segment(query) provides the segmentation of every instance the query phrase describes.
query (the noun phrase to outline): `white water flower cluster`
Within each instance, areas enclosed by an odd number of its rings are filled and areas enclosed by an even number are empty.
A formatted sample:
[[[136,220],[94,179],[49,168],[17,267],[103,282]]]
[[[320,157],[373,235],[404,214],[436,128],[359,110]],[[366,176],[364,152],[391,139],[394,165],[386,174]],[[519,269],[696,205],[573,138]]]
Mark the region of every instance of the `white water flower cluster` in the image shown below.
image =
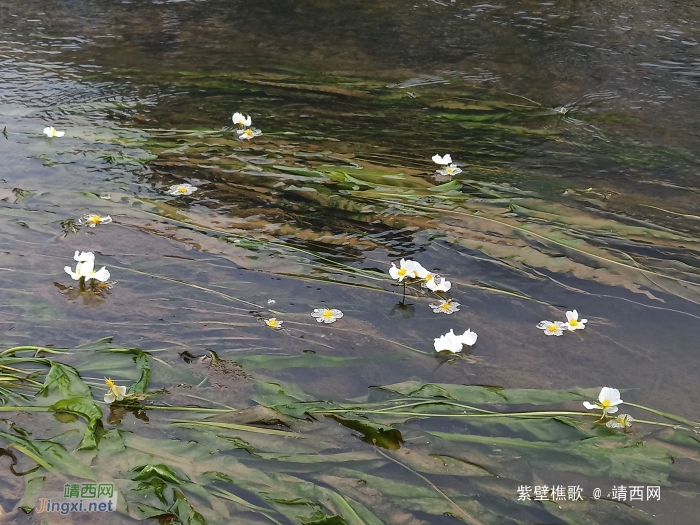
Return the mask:
[[[436,170],[436,173],[442,176],[446,177],[450,177],[458,174],[462,172],[462,170],[454,164],[452,163],[452,159],[450,154],[446,154],[442,157],[437,154],[432,157],[432,159],[435,163],[441,166],[441,169]]]
[[[451,282],[439,275],[429,271],[416,261],[401,259],[398,266],[392,262],[389,272],[390,276],[394,279],[405,284],[409,280],[421,280],[421,286],[426,288],[433,292],[448,292],[451,288]],[[461,335],[455,334],[453,328],[447,333],[434,339],[434,347],[436,352],[448,352],[456,354],[461,352],[464,345],[473,346],[477,339],[477,334],[468,329]],[[449,299],[442,299],[437,303],[429,304],[434,313],[452,314],[459,310],[460,303]]]
[[[236,131],[239,140],[249,140],[255,137],[262,135],[262,131],[253,127],[252,126],[252,118],[248,115],[244,117],[242,113],[237,112],[233,114],[232,119],[233,123],[241,127]]]
[[[537,324],[536,328],[543,330],[546,335],[560,336],[566,331],[572,331],[585,329],[585,324],[587,323],[587,319],[580,319],[577,310],[566,311],[567,322],[544,320]]]
[[[76,251],[74,257],[77,262],[75,272],[69,265],[64,268],[65,272],[71,276],[75,280],[86,282],[93,280],[103,283],[107,283],[110,277],[110,273],[104,266],[99,270],[95,270],[95,255],[91,252],[84,252]]]

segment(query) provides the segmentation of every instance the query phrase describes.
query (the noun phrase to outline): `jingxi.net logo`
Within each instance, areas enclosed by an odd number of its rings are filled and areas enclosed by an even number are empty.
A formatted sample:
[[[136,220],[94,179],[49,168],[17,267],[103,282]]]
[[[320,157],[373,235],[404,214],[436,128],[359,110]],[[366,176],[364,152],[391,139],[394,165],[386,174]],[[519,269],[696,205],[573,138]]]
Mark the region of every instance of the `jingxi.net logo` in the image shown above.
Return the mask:
[[[49,513],[53,512],[64,514],[79,512],[115,512],[117,502],[117,494],[113,484],[81,483],[79,484],[65,484],[63,494],[59,493],[51,494],[51,497],[40,498],[35,513]]]

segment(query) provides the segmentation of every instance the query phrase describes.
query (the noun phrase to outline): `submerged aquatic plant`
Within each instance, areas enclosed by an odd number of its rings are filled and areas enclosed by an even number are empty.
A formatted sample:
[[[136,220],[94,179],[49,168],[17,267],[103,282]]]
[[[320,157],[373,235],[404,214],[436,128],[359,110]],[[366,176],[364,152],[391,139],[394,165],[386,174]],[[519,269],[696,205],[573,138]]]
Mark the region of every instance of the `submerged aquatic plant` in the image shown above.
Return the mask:
[[[566,328],[567,324],[559,321],[550,321],[544,320],[536,325],[536,328],[544,330],[545,335],[561,336]]]
[[[331,309],[325,308],[323,309],[314,309],[311,314],[312,317],[316,318],[316,321],[320,323],[332,323],[343,317],[344,315],[342,311],[337,309]]]
[[[76,269],[74,272],[69,265],[64,268],[65,272],[71,276],[75,280],[83,282],[93,280],[103,283],[107,283],[110,277],[110,273],[104,266],[99,270],[94,270],[95,255],[91,252],[82,252],[76,251],[74,257],[77,262]]]
[[[66,132],[57,130],[53,127],[52,126],[48,127],[44,127],[43,134],[47,136],[48,138],[59,137],[59,138],[64,136]]]
[[[104,397],[104,401],[111,404],[112,403],[123,400],[126,396],[127,388],[124,386],[118,386],[109,378],[105,378],[105,382],[109,389],[108,393]]]
[[[265,324],[269,327],[278,330],[280,330],[284,321],[276,319],[277,318],[271,318],[269,319],[264,319]]]
[[[587,401],[583,402],[583,404],[588,410],[602,409],[603,411],[601,419],[605,418],[608,414],[612,414],[618,411],[617,405],[624,403],[621,399],[619,390],[608,387],[603,387],[600,392],[597,403],[591,403]]]
[[[582,319],[579,321],[578,317],[580,317],[576,309],[572,311],[566,311],[567,322],[565,326],[569,331],[573,331],[581,329],[585,329],[585,324],[587,323],[587,319]]]
[[[107,224],[112,222],[112,218],[108,215],[104,217],[97,214],[86,214],[78,220],[78,224],[93,228],[100,224]]]
[[[432,303],[429,305],[433,310],[434,313],[438,313],[451,314],[455,312],[459,311],[460,302],[459,303],[450,299],[448,300],[442,300],[438,303]]]
[[[453,328],[449,332],[439,337],[434,339],[434,347],[437,352],[441,352],[448,351],[453,353],[457,353],[461,352],[464,345],[473,346],[476,342],[477,338],[477,334],[468,329],[462,334],[458,335],[454,333]]]
[[[168,194],[175,196],[185,196],[190,195],[199,189],[187,183],[176,185],[171,186],[169,190],[168,189]]]

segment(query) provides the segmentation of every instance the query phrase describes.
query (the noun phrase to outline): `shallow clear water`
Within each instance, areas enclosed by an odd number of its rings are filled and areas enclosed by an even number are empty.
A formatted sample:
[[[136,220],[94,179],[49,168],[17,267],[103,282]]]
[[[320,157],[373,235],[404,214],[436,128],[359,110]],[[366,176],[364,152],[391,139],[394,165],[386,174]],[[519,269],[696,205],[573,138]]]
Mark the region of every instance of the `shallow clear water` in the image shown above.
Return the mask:
[[[302,401],[365,402],[371,387],[413,382],[551,390],[619,388],[625,400],[697,421],[697,328],[700,317],[698,144],[699,6],[676,2],[627,5],[521,2],[493,5],[456,2],[168,2],[9,2],[0,7],[0,152],[0,318],[3,348],[24,345],[70,348],[111,335],[117,346],[155,350],[149,392],[165,389],[150,401],[160,405],[218,407],[276,406],[269,384]],[[548,428],[532,434],[515,424],[468,424],[452,419],[396,418],[405,442],[392,460],[365,435],[326,416],[293,427],[328,439],[327,449],[277,443],[262,433],[254,457],[239,446],[225,452],[211,435],[168,425],[182,414],[153,410],[108,416],[103,425],[161,445],[142,445],[141,451],[195,440],[208,451],[245,463],[246,456],[283,486],[291,475],[313,485],[321,514],[342,516],[348,523],[376,523],[360,512],[354,522],[328,491],[359,501],[384,523],[456,523],[455,512],[432,486],[448,491],[473,523],[646,523],[679,524],[694,523],[698,485],[697,440],[692,431],[673,441],[663,428],[631,437],[665,449],[663,477],[626,475],[627,459],[613,459],[610,472],[521,458],[483,442],[454,453],[458,460],[499,472],[488,480],[455,464],[427,465],[456,444],[431,440],[430,431],[468,435],[564,442],[573,437]],[[517,503],[517,484],[582,485],[585,494],[623,482],[662,485],[661,502],[604,505],[593,500],[564,511]],[[401,305],[403,289],[388,278],[389,264],[406,256],[449,278],[460,312],[437,315],[427,306],[437,298],[415,284]],[[128,386],[139,374],[105,354],[76,352],[59,358],[79,371],[99,401],[105,374]],[[75,250],[93,251],[118,283],[99,294],[79,294],[64,269]],[[433,339],[451,329],[477,331],[479,338],[470,355],[447,361],[433,355]],[[7,419],[42,440],[83,424],[21,411]],[[347,484],[354,475],[335,466],[308,467],[310,454],[352,453],[352,468],[374,480],[365,494]],[[548,338],[533,326],[575,308],[589,321],[586,330]],[[10,475],[8,457],[1,458],[0,504],[10,513],[24,492],[24,478]],[[206,523],[264,523],[267,518],[235,505],[225,512],[195,491],[212,508]],[[248,142],[238,141],[230,117],[237,110],[249,115],[264,134]],[[450,182],[435,176],[431,155],[449,153],[463,171]],[[346,315],[333,325],[318,325],[308,313],[320,307],[340,308]],[[74,221],[89,212],[112,216],[112,224],[73,229]],[[276,510],[282,523],[327,523],[305,508],[302,518]],[[199,187],[192,197],[170,198],[166,189],[184,181]],[[396,499],[386,479],[428,491]],[[94,459],[81,452],[74,457],[97,468],[117,468],[121,459]],[[306,454],[303,468],[285,463],[273,454]],[[17,523],[41,523],[41,516],[19,512],[6,518]],[[40,132],[48,124],[67,134],[48,140]],[[286,330],[272,331],[261,320],[277,316]],[[229,363],[215,368],[208,350]],[[122,514],[108,517],[116,523],[133,521]],[[259,492],[254,505],[271,505]],[[408,452],[420,457],[405,469]],[[64,483],[50,474],[45,485]],[[562,406],[579,411],[579,400]]]

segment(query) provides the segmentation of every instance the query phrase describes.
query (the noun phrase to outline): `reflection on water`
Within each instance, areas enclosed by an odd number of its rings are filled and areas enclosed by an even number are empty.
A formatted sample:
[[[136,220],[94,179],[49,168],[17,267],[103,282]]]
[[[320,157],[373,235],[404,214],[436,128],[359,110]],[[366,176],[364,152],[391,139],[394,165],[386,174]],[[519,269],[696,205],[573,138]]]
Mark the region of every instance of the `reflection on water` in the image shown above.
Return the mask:
[[[322,516],[336,514],[351,523],[562,523],[583,518],[618,523],[648,523],[643,515],[594,504],[566,511],[517,504],[516,484],[581,484],[635,482],[665,486],[662,502],[635,505],[665,524],[693,523],[689,494],[697,492],[697,467],[686,457],[667,464],[669,450],[694,451],[696,438],[654,434],[646,475],[625,470],[623,457],[602,465],[585,446],[560,463],[508,447],[507,438],[560,443],[601,438],[601,432],[563,422],[467,423],[453,418],[419,421],[410,416],[376,416],[371,424],[342,412],[302,419],[301,403],[372,403],[415,396],[423,383],[551,390],[616,386],[625,400],[698,420],[694,329],[700,318],[697,168],[698,7],[679,3],[626,5],[526,2],[492,5],[457,2],[238,2],[209,0],[198,2],[7,2],[0,9],[0,125],[7,133],[0,140],[0,273],[2,346],[72,347],[110,335],[118,345],[153,350],[148,385],[155,404],[242,410],[215,416],[214,422],[313,435],[296,441],[275,432],[219,438],[186,414],[103,405],[105,430],[104,449],[160,455],[194,480],[219,468],[209,456],[217,450],[229,476],[255,476],[257,500],[240,503],[245,490],[214,498],[183,482],[188,497],[207,500],[209,524],[232,512],[244,523],[270,522],[258,507],[273,504],[282,523],[333,523]],[[105,373],[127,386],[139,380],[139,354],[92,348],[63,356],[101,400]],[[413,258],[452,281],[452,289],[439,297],[460,302],[459,312],[437,316],[429,306],[437,296],[416,284],[405,291],[388,277],[387,267],[402,256]],[[94,252],[118,285],[84,291],[63,272],[75,250]],[[534,326],[543,319],[558,319],[574,307],[590,320],[585,330],[546,339]],[[47,421],[44,414],[22,412],[10,420],[45,440],[84,423]],[[433,353],[433,339],[451,330],[478,332],[478,344],[458,357]],[[25,493],[24,479],[6,476],[0,501],[7,512]],[[240,142],[230,116],[237,111],[250,116],[263,135]],[[316,308],[339,308],[345,315],[332,325],[316,323],[310,314]],[[436,176],[435,154],[450,154],[461,173]],[[310,501],[301,521],[279,504],[302,495]],[[175,198],[166,193],[177,184],[192,184],[198,191]],[[286,475],[305,481],[304,492],[285,491]],[[113,221],[88,228],[79,221],[91,213]],[[556,399],[579,411],[581,393]],[[145,507],[115,521],[151,518]],[[115,462],[101,454],[92,465],[114,470]],[[451,494],[455,508],[430,487],[432,482]],[[48,125],[67,134],[49,139],[40,133]],[[35,515],[15,515],[16,523],[40,523]],[[334,453],[338,466],[310,459]],[[474,436],[471,444],[455,444],[453,435]],[[284,321],[279,331],[264,324],[270,317]],[[342,493],[358,518],[338,502]],[[196,438],[199,449],[177,448]],[[239,506],[222,511],[220,498]],[[156,494],[147,503],[163,508]],[[445,397],[431,388],[425,397]]]

